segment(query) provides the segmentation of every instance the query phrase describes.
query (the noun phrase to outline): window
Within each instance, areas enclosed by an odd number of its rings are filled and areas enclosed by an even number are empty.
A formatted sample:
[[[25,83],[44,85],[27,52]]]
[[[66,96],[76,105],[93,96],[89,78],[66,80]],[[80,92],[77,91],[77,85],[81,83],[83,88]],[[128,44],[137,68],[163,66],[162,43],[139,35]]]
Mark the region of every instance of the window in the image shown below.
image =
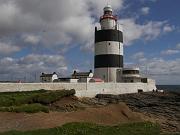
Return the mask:
[[[142,93],[144,91],[142,89],[138,89],[138,93]]]

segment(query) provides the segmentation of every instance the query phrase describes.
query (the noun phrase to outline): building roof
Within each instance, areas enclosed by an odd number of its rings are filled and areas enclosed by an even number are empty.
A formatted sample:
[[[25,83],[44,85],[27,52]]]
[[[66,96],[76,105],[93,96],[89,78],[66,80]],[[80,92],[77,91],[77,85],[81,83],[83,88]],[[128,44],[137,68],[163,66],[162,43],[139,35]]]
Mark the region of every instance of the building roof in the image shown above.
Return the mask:
[[[53,74],[48,74],[42,73],[40,77],[52,77],[55,73],[56,75],[55,71]]]
[[[73,72],[72,76],[89,76],[90,72],[82,72],[76,73],[78,72],[74,73]]]
[[[39,77],[52,77],[54,75],[52,74],[43,74]]]
[[[74,71],[74,74],[73,72],[72,77],[89,77],[90,73],[92,73],[92,70],[88,71],[90,72],[80,72]]]
[[[104,11],[111,11],[112,13],[113,9],[112,11],[112,6],[108,4],[108,5],[104,7]]]

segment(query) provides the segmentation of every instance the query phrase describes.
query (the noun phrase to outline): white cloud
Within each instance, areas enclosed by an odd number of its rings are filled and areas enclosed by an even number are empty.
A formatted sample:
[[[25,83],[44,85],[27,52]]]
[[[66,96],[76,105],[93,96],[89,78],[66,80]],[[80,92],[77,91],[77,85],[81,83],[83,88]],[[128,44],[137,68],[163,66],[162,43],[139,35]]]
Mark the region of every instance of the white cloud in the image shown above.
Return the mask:
[[[142,52],[138,52],[133,55],[132,58],[133,61],[136,60],[134,64],[134,62],[130,64],[131,67],[135,66],[136,67],[140,67],[140,73],[144,76],[148,76],[146,77],[152,78],[156,80],[157,84],[180,84],[180,82],[177,80],[180,80],[180,59],[178,58],[170,60],[169,60],[162,58],[158,58],[154,57],[150,58],[151,57],[146,57],[146,55]]]
[[[168,32],[172,32],[174,30],[174,26],[165,25],[163,29],[163,30],[165,33]]]
[[[39,47],[41,50],[48,46],[50,49],[54,48],[54,54],[58,54],[60,52],[58,51],[65,52],[70,48],[71,48],[75,45],[80,45],[81,49],[86,50],[93,50],[94,44],[94,28],[97,24],[97,20],[103,12],[103,8],[106,4],[107,1],[101,0],[57,0],[53,0],[53,2],[49,0],[0,0],[0,38],[6,37],[7,41],[11,41],[11,39],[15,39],[14,42],[0,42],[0,53],[9,55],[14,52],[18,52],[24,46],[24,42],[28,43],[35,44],[41,43],[42,47]],[[34,54],[32,55],[25,56],[19,59],[11,58],[11,56],[0,59],[0,72],[9,76],[16,73],[24,74],[29,73],[33,74],[35,72],[50,72],[59,71],[59,72],[67,70],[67,66],[65,58],[61,55],[46,55]],[[165,21],[150,21],[143,24],[139,24],[136,19],[132,18],[127,18],[125,19],[120,19],[119,22],[123,23],[124,29],[124,36],[126,45],[132,45],[133,42],[140,39],[143,40],[152,40],[164,33],[171,32],[172,26]],[[124,0],[112,0],[111,4],[116,13],[124,8]],[[141,60],[145,61],[146,59],[142,57]]]
[[[170,49],[168,50],[162,51],[161,54],[164,55],[171,55],[176,54],[180,52],[179,50],[174,50]]]
[[[32,0],[28,1],[22,0],[6,0],[8,1],[2,0],[0,6],[0,36],[6,34],[27,33],[31,35],[41,35],[41,40],[43,45],[52,47],[58,45],[68,45],[76,43],[82,45],[82,48],[87,49],[92,49],[93,45],[94,30],[95,24],[95,18],[99,18],[103,11],[103,7],[107,4],[104,0],[100,0],[96,1],[92,0],[79,0],[75,1],[71,0],[53,0],[53,2],[46,0],[40,1],[42,0]],[[123,0],[112,0],[111,4],[114,10],[120,10],[123,6]],[[38,42],[38,40],[31,36],[32,37],[27,37],[26,41],[34,43],[34,44]]]
[[[132,59],[137,59],[144,58],[144,52],[139,52],[135,53],[132,57]]]
[[[167,32],[163,31],[164,26],[168,24],[167,23],[166,21],[150,21],[146,23],[141,25],[141,24],[136,23],[136,20],[132,18],[127,18],[129,19],[122,19],[118,21],[120,22],[118,23],[123,24],[123,28],[124,38],[125,41],[124,41],[126,45],[132,45],[133,42],[139,39],[144,40],[146,41],[155,39],[156,38],[162,34]]]
[[[1,0],[0,7],[0,37],[6,35],[13,36],[11,35],[16,34],[29,35],[24,40],[33,44],[38,44],[40,39],[42,44],[42,45],[52,47],[58,45],[60,49],[65,48],[68,50],[69,46],[75,43],[81,45],[81,49],[86,50],[93,50],[94,42],[94,28],[97,23],[96,20],[99,16],[103,14],[103,8],[106,4],[106,1],[102,0],[95,1],[93,0],[79,0],[75,1],[71,0],[53,0],[53,2],[46,0],[40,1],[42,0]],[[120,22],[124,24],[124,28],[125,40],[126,44],[130,44],[134,41],[140,39],[150,39],[157,38],[160,34],[164,25],[167,25],[164,28],[164,32],[170,32],[170,26],[163,22],[150,21],[145,24],[138,24],[135,19],[130,18],[126,19],[121,19]],[[124,8],[124,0],[112,0],[111,4],[116,13]],[[149,11],[148,7],[143,7],[145,12]],[[41,39],[38,38],[40,34]]]
[[[30,34],[26,34],[22,36],[22,37],[24,41],[24,42],[34,44],[35,45],[39,43],[40,41],[40,36],[30,35],[32,34],[28,35]]]
[[[176,46],[176,48],[180,50],[180,44],[179,42]]]
[[[147,59],[147,57],[145,61],[139,61],[139,65],[141,70],[141,73],[147,74],[148,76],[153,78],[156,79],[157,83],[160,84],[179,84],[180,82],[177,80],[180,80],[180,59],[168,60],[166,60],[162,58],[157,58]]]
[[[68,69],[65,58],[63,56],[59,55],[45,55],[31,54],[24,57],[17,59],[8,57],[2,58],[0,60],[0,75],[1,73],[0,79],[3,79],[3,75],[4,76],[6,77],[5,80],[10,79],[13,77],[14,81],[18,79],[18,77],[24,79],[24,78],[27,74],[28,78],[25,79],[32,80],[34,80],[33,76],[35,75],[33,74],[37,74],[38,79],[41,72],[51,73],[56,72],[61,75],[65,75]]]
[[[141,12],[144,16],[145,15],[149,14],[150,10],[150,8],[148,7],[143,7],[141,8]]]
[[[0,53],[4,55],[8,55],[12,53],[20,51],[20,48],[16,46],[14,46],[10,43],[8,43],[0,42]]]
[[[43,55],[35,54],[31,54],[29,55],[24,57],[20,59],[19,59],[18,63],[22,65],[26,65],[30,64],[42,66],[40,67],[45,68],[55,68],[56,66],[57,70],[59,69],[63,69],[67,70],[67,69],[64,57],[60,55]]]
[[[93,11],[92,14],[99,18],[100,15],[102,15],[102,9],[105,8],[103,7],[107,5],[107,1],[103,0],[86,0],[89,8],[89,10]],[[124,0],[114,0],[110,2],[110,3],[114,10],[118,10],[116,9],[121,10],[123,8]]]
[[[174,79],[178,76],[175,75],[178,75],[179,77],[180,71],[180,59],[172,60],[157,59],[153,59],[153,60],[149,62],[148,66],[149,72],[149,74],[152,74],[157,75],[156,79],[157,78],[160,82],[161,80],[158,79],[158,76],[159,75],[166,75],[163,77],[167,78],[168,82],[167,80],[166,84],[176,84],[180,83],[176,81],[178,80]]]

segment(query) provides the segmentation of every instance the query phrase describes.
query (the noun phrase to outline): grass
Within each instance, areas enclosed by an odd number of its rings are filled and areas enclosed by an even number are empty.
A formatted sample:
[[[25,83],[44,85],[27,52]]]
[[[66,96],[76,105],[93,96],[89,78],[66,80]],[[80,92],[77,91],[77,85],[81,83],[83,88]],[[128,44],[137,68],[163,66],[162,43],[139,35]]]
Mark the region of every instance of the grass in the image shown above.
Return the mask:
[[[44,112],[49,112],[47,105],[48,105],[62,98],[68,96],[73,95],[75,94],[75,90],[71,90],[67,91],[68,90],[50,91],[42,90],[38,90],[36,91],[17,92],[6,92],[0,93],[0,111],[17,112],[24,112],[33,113],[41,111]]]
[[[35,104],[26,104],[18,106],[5,107],[1,107],[0,110],[2,112],[15,112],[20,113],[21,112],[32,113],[43,112],[48,113],[49,111],[48,107],[45,106],[37,103]]]
[[[16,131],[12,131],[0,134],[1,135],[160,135],[160,129],[158,125],[150,123],[151,122],[146,122],[142,123],[138,123],[124,124],[116,126],[103,126],[95,124],[87,123],[72,123],[66,124],[61,127],[54,128],[50,129],[44,129],[32,131],[20,132]]]
[[[165,134],[160,134],[163,135],[180,135],[180,133],[163,133]]]

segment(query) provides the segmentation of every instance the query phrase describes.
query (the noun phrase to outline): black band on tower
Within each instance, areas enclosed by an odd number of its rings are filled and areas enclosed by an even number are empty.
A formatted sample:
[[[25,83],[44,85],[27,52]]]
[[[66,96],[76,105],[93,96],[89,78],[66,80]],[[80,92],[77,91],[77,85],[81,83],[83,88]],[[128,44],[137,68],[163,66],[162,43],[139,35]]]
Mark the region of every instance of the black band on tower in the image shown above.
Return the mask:
[[[96,55],[95,58],[95,68],[99,68],[114,67],[123,67],[123,56],[119,55],[109,54],[105,54],[107,55]]]
[[[95,43],[105,41],[113,41],[122,42],[123,44],[123,33],[121,31],[117,30],[107,29],[109,30],[95,30]]]

